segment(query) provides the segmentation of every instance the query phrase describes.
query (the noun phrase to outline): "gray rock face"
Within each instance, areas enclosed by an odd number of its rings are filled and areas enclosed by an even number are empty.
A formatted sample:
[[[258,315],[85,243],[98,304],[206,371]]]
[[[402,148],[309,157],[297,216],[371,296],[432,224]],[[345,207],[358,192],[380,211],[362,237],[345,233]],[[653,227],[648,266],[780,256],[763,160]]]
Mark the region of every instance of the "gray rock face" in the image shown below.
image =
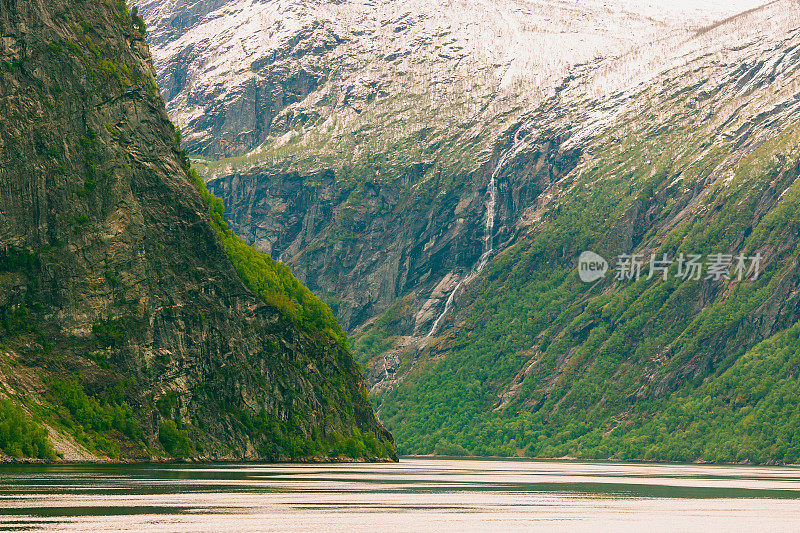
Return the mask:
[[[319,113],[309,112],[286,115],[276,122],[279,113],[291,105],[302,101],[326,82],[332,70],[323,58],[344,40],[322,20],[310,18],[297,6],[266,2],[237,7],[230,2],[149,2],[138,2],[142,13],[152,24],[149,40],[156,49],[167,48],[175,52],[158,56],[159,85],[170,109],[176,117],[181,116],[181,125],[187,133],[185,147],[192,153],[209,157],[238,155],[253,149],[273,133],[281,134],[318,118]],[[262,20],[264,10],[276,17],[286,16],[286,10],[306,23],[287,33],[279,17],[264,27],[255,25],[240,12],[249,8],[255,18]],[[214,51],[210,39],[217,36],[220,31],[240,53],[214,63],[215,56],[224,55]],[[262,49],[255,43],[257,53],[247,50],[254,37],[258,38],[262,32],[269,32],[267,48]],[[184,37],[194,31],[199,35],[199,41],[189,42]],[[218,75],[222,69],[229,77]],[[183,119],[187,111],[193,115]]]
[[[401,297],[413,295],[413,313],[405,319],[401,331],[410,335],[428,332],[448,294],[443,290],[430,302],[428,297],[448,275],[465,276],[480,259],[486,210],[486,184],[497,163],[499,154],[478,170],[461,177],[463,184],[448,194],[437,194],[429,189],[413,189],[408,185],[418,183],[428,170],[422,165],[410,168],[400,182],[379,183],[367,182],[354,187],[341,184],[332,170],[306,175],[297,173],[273,174],[257,169],[209,181],[210,190],[225,199],[229,222],[245,239],[292,267],[294,272],[314,291],[329,298],[344,326],[352,331],[362,327]],[[524,155],[508,163],[497,175],[499,201],[496,213],[498,220],[491,238],[500,247],[514,239],[517,229],[514,223],[547,187],[572,169],[580,156],[580,148],[562,148],[562,139],[568,138],[569,126],[563,125],[561,129],[541,132],[539,139],[526,147]]]
[[[184,420],[199,446],[194,454],[209,458],[275,458],[287,456],[274,436],[242,422],[261,416],[287,431],[282,437],[302,439],[370,431],[391,448],[391,437],[379,424],[366,397],[363,378],[349,354],[324,333],[299,326],[259,300],[242,284],[210,224],[208,212],[189,173],[184,154],[180,151],[155,82],[148,47],[122,3],[10,1],[0,11],[0,60],[4,71],[0,81],[0,220],[0,341],[26,370],[43,377],[79,372],[90,390],[121,376],[134,377],[137,385],[126,393],[152,439],[165,418]],[[107,371],[90,364],[87,353],[98,349],[107,354],[111,367]],[[165,396],[172,399],[168,410],[155,407]]]
[[[360,148],[383,154],[390,145],[402,139],[419,144],[418,134],[460,140],[459,145],[474,137],[488,157],[495,134],[524,106],[547,97],[573,65],[634,50],[636,42],[668,34],[684,36],[700,22],[678,23],[674,17],[659,21],[644,12],[607,9],[600,1],[573,6],[534,1],[524,6],[504,0],[490,3],[407,0],[388,2],[352,0],[340,2],[300,2],[293,0],[204,2],[139,0],[137,4],[148,21],[158,77],[170,114],[185,131],[185,146],[191,153],[214,159],[270,150],[300,138],[314,153],[326,148],[332,158],[341,159],[341,143],[372,141],[372,145]],[[627,29],[625,37],[616,30],[621,24]]]

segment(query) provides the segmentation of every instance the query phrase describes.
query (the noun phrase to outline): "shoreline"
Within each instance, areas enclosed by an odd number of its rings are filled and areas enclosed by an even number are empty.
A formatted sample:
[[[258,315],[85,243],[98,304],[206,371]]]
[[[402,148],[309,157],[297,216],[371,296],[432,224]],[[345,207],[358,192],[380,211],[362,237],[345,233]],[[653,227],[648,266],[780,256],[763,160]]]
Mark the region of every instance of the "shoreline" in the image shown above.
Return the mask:
[[[706,466],[742,466],[765,467],[800,467],[800,463],[785,463],[777,462],[757,463],[749,461],[745,461],[734,463],[697,460],[689,462],[661,460],[648,460],[628,459],[624,460],[606,459],[596,459],[580,458],[572,456],[552,457],[515,457],[493,456],[451,456],[429,454],[425,455],[398,455],[399,460],[408,459],[435,459],[458,460],[493,461],[526,462],[578,463],[596,464],[663,465]]]
[[[358,464],[399,463],[399,458],[374,458],[362,459],[340,458],[315,458],[284,460],[274,460],[223,458],[169,458],[153,457],[138,459],[110,459],[88,460],[49,460],[34,458],[16,458],[5,456],[0,456],[0,468],[7,466],[39,466],[114,465],[129,465],[133,466],[142,465],[177,464],[191,465],[232,464],[337,464]]]
[[[247,459],[225,458],[179,458],[151,457],[139,459],[60,460],[48,460],[29,458],[13,458],[6,456],[0,456],[0,468],[7,466],[68,466],[95,465],[99,466],[124,465],[138,466],[170,464],[179,465],[272,465],[377,464],[397,464],[407,460],[438,460],[499,462],[503,461],[514,462],[567,463],[634,465],[697,466],[781,467],[798,468],[800,463],[755,463],[747,461],[736,463],[713,462],[700,460],[689,462],[629,459],[625,460],[601,459],[585,459],[569,456],[555,458],[484,456],[450,456],[427,454],[429,455],[399,455],[395,458],[371,458],[363,459],[341,458],[305,458],[286,460]]]

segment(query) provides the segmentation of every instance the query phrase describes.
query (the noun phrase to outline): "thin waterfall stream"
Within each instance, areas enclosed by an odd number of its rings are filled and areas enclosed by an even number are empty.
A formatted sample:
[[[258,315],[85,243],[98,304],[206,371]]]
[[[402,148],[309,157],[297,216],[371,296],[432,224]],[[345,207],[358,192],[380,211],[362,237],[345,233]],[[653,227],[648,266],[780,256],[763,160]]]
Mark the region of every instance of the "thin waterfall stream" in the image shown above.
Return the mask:
[[[515,133],[513,145],[500,158],[497,165],[492,173],[487,187],[486,200],[486,219],[484,227],[483,251],[478,262],[466,277],[459,281],[449,295],[442,312],[435,321],[426,338],[432,337],[438,329],[441,323],[452,308],[456,294],[463,285],[470,282],[485,269],[494,251],[494,229],[495,225],[498,193],[497,184],[497,177],[508,161],[517,154],[521,143],[519,136],[521,129]]]

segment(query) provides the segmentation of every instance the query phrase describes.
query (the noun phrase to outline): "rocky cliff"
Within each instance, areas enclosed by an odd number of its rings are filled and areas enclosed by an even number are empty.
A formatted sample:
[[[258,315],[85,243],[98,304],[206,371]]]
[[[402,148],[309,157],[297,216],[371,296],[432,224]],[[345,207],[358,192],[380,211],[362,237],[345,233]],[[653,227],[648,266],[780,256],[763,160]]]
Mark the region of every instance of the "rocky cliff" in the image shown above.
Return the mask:
[[[242,281],[242,257],[229,258],[231,236],[202,199],[155,82],[142,22],[121,0],[3,1],[0,5],[0,239],[0,395],[0,445],[6,454],[75,458],[195,457],[221,459],[274,459],[324,457],[383,458],[394,455],[391,437],[375,418],[360,372],[333,325],[310,324],[284,311],[291,302],[313,307],[315,298],[273,262],[259,262],[262,277],[278,276],[283,285],[264,302],[252,293],[265,290]],[[41,428],[50,429],[45,440]]]

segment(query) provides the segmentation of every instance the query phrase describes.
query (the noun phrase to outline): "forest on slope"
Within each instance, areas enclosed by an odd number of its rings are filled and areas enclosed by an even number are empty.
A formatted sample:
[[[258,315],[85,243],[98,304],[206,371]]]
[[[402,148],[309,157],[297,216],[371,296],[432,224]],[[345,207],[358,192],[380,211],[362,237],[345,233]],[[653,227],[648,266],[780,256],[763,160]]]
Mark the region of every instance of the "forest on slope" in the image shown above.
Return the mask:
[[[376,395],[380,416],[395,433],[403,453],[471,453],[487,455],[774,463],[798,461],[800,446],[796,415],[800,400],[798,342],[800,155],[800,106],[797,98],[800,52],[796,30],[777,40],[732,52],[722,61],[699,60],[666,73],[636,96],[632,104],[609,129],[591,141],[574,170],[550,189],[520,241],[495,259],[480,280],[469,287],[436,343],[419,355],[402,380]],[[591,284],[580,281],[578,256],[589,249],[610,261],[610,273]],[[620,255],[642,257],[641,278],[619,279]],[[681,277],[679,256],[701,255],[702,274]],[[650,258],[668,258],[669,271],[651,270]],[[758,274],[750,270],[755,256],[762,258]],[[711,267],[715,257],[724,259],[717,275]],[[746,258],[746,272],[737,272],[738,257]]]

